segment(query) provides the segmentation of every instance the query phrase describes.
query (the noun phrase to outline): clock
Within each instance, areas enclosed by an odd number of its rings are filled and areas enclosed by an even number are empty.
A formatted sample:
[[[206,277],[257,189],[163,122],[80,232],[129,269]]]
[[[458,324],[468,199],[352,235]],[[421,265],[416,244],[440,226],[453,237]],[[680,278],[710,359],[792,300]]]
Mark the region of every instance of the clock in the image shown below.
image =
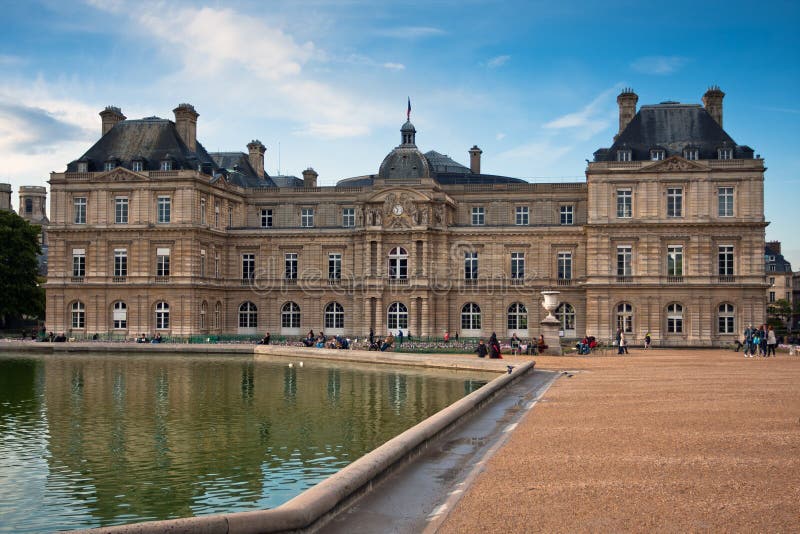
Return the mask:
[[[402,205],[398,204],[394,205],[392,209],[392,213],[396,216],[400,216],[403,214],[404,210]]]

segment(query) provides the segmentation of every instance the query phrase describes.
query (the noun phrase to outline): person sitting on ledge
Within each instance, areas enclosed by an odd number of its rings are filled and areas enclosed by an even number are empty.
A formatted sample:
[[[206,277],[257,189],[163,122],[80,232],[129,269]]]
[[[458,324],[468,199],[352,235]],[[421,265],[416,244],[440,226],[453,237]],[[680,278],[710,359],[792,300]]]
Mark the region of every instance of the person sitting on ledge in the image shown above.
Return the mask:
[[[381,351],[385,351],[392,347],[392,346],[394,342],[394,337],[390,332],[385,339],[383,344],[381,345],[380,349]]]
[[[266,334],[258,344],[261,345],[269,345],[270,343],[270,334],[268,331]]]
[[[484,340],[480,339],[477,348],[473,351],[477,353],[479,358],[483,358],[487,356],[488,352],[488,350],[484,342]]]
[[[162,343],[162,338],[160,333],[157,333],[154,337],[151,342],[153,344],[157,344]]]
[[[543,335],[540,335],[540,336],[537,343],[537,347],[539,354],[540,354],[544,353],[542,352],[548,349],[548,347],[545,343]]]

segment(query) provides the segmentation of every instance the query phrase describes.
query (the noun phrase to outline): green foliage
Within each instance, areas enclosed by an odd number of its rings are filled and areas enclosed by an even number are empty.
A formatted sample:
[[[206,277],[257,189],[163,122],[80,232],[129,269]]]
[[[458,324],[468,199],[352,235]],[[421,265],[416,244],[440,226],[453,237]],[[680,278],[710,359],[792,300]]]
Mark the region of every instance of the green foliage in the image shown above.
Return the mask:
[[[773,303],[770,303],[767,310],[769,318],[776,318],[785,321],[790,321],[792,314],[792,308],[790,303],[784,299],[780,299]]]
[[[26,316],[42,317],[44,313],[44,290],[39,284],[37,255],[41,251],[38,239],[40,227],[31,225],[13,212],[0,210],[0,324],[6,318]]]

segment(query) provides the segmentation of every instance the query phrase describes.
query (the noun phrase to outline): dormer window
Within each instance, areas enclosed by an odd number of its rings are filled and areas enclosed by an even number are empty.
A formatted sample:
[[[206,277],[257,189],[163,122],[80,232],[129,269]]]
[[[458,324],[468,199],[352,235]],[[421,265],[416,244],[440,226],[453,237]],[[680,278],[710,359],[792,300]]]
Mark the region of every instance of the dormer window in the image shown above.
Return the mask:
[[[698,160],[699,158],[699,150],[696,148],[688,148],[684,149],[683,154],[684,158],[688,160]]]
[[[116,162],[112,160],[113,161],[106,161],[104,164],[104,170],[105,172],[112,171],[116,166]]]
[[[88,172],[88,163],[86,162],[79,162],[77,165],[77,172],[81,173],[85,173]]]
[[[661,149],[651,149],[650,152],[650,159],[653,161],[660,161],[664,159],[665,157],[665,150]]]
[[[617,150],[616,157],[616,161],[621,162],[628,162],[632,161],[632,150],[628,149]]]
[[[142,160],[134,160],[131,167],[133,172],[142,172],[144,167],[143,162]]]
[[[733,159],[733,149],[731,148],[722,148],[718,149],[718,159],[723,160],[729,160]]]
[[[163,171],[171,171],[172,169],[172,161],[170,160],[162,160],[160,163],[160,170]]]

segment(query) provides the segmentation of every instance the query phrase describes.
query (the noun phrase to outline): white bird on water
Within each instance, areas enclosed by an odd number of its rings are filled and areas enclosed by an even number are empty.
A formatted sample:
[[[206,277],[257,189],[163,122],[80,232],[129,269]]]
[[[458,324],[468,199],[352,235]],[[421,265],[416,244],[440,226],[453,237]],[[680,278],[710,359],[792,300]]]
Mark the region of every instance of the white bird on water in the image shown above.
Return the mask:
[[[294,367],[293,366],[293,363],[289,363],[288,366],[290,368]]]
[[[300,363],[299,361],[299,366],[302,367],[304,366],[302,365],[304,365],[302,361]]]

